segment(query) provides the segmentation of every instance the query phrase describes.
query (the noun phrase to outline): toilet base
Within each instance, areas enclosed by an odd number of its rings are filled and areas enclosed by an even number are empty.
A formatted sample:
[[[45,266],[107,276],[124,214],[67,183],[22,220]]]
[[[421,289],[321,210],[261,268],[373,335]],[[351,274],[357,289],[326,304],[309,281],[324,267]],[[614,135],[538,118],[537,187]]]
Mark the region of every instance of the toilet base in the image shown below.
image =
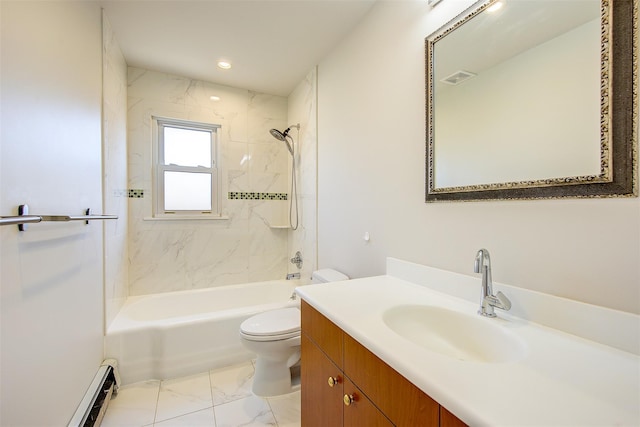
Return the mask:
[[[254,395],[263,397],[276,396],[283,394],[288,394],[300,389],[300,367],[299,363],[289,368],[281,363],[270,363],[269,361],[258,358],[256,362],[256,372],[253,378],[253,383],[252,390]]]
[[[256,362],[255,373],[252,388],[252,392],[256,395],[262,397],[269,397],[292,393],[300,389],[300,364],[299,362],[289,368],[281,363],[274,363],[264,359],[258,358]]]

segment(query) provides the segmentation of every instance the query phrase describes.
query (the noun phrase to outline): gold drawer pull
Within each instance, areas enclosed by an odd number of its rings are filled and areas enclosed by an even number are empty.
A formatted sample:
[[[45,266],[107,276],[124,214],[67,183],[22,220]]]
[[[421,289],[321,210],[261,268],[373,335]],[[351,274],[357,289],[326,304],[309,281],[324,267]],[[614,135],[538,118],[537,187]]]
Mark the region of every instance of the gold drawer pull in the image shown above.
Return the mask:
[[[332,377],[330,376],[327,381],[329,386],[332,387],[334,387],[337,383],[338,385],[340,381],[339,377]]]
[[[345,394],[343,400],[345,406],[350,406],[355,400],[354,396],[353,395]]]

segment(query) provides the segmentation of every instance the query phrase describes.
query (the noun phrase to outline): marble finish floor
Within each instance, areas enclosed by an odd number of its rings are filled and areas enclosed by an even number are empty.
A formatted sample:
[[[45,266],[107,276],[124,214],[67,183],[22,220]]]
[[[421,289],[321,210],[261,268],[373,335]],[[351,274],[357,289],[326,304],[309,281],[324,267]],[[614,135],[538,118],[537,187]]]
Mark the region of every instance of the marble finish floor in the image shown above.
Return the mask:
[[[261,398],[251,394],[251,386],[255,368],[251,361],[242,364],[210,371],[177,379],[146,381],[121,387],[117,396],[111,400],[102,424],[103,427],[146,426],[168,427],[177,426],[201,427],[217,427],[260,426],[300,427],[300,391],[286,395],[269,398]]]

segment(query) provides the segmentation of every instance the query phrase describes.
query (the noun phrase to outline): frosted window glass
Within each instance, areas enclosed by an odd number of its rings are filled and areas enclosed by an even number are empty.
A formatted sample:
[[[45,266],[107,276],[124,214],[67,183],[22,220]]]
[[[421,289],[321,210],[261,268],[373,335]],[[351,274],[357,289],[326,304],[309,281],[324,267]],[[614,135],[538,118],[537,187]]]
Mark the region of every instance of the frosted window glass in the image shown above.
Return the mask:
[[[165,171],[164,176],[164,188],[165,192],[164,196],[165,208],[166,211],[191,210],[195,211],[210,211],[212,206],[211,201],[211,174],[207,173],[199,173],[181,172]]]
[[[191,166],[195,167],[200,166],[211,167],[211,131],[205,131],[168,127],[164,127],[164,163],[186,166]]]

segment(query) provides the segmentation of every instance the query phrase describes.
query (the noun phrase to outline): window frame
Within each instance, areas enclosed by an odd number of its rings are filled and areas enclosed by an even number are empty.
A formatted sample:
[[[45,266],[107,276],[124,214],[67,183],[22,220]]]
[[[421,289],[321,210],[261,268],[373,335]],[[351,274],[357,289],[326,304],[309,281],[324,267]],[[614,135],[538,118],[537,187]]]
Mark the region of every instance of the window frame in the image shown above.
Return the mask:
[[[153,218],[162,219],[221,219],[220,202],[218,144],[218,129],[222,126],[215,124],[163,117],[152,116],[153,130],[152,142],[153,148]],[[200,210],[166,210],[164,204],[165,187],[164,178],[165,172],[181,172],[210,174],[211,178],[211,210],[204,211]],[[201,166],[188,166],[164,163],[164,127],[210,132],[211,167]]]

